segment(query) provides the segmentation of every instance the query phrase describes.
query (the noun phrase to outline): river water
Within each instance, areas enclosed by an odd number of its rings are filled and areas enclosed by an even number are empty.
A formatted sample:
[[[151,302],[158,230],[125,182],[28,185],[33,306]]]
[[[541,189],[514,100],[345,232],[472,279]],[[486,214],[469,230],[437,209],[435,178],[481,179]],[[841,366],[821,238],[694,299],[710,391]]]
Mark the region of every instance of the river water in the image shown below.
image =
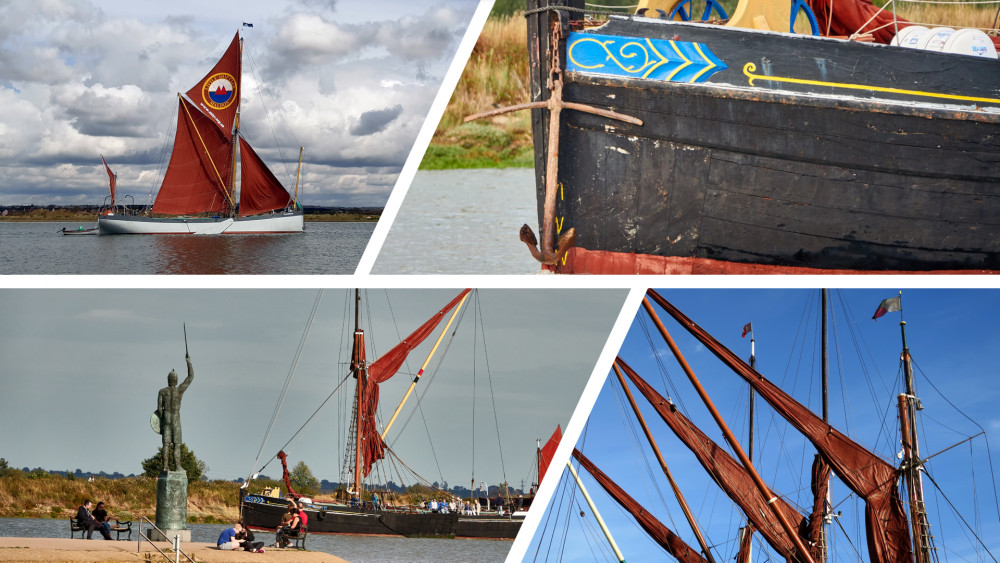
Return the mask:
[[[58,233],[62,228],[77,229],[80,224],[59,222],[0,222],[0,274],[269,274],[309,274],[342,275],[353,274],[375,226],[375,222],[308,222],[303,233],[274,235],[186,236],[142,235],[96,236],[66,236]],[[96,223],[81,226],[93,227]]]
[[[393,538],[311,534],[306,539],[308,550],[326,552],[354,563],[400,563],[420,561],[436,562],[457,561],[496,562],[503,561],[513,542],[492,540],[465,540],[410,538]],[[46,537],[69,538],[69,519],[40,519],[0,518],[0,537]],[[214,543],[226,525],[189,524],[193,542]],[[264,541],[266,546],[274,542],[273,534],[266,532],[255,533],[257,541]],[[133,523],[132,540],[137,541],[137,524]],[[94,537],[99,538],[99,534],[95,533]]]
[[[526,223],[538,234],[533,168],[438,171],[421,171],[416,174],[372,269],[374,274],[538,274],[540,267],[519,238],[519,229]]]

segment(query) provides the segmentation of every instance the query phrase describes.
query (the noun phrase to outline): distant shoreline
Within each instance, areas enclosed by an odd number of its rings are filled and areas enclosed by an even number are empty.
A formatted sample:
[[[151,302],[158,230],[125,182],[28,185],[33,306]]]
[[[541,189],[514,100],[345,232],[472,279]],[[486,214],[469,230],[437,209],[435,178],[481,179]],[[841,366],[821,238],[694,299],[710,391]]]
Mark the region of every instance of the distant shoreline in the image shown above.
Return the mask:
[[[54,222],[97,223],[97,208],[64,207],[14,206],[0,207],[0,222]],[[382,208],[313,208],[305,208],[304,217],[304,222],[377,222],[382,212]]]

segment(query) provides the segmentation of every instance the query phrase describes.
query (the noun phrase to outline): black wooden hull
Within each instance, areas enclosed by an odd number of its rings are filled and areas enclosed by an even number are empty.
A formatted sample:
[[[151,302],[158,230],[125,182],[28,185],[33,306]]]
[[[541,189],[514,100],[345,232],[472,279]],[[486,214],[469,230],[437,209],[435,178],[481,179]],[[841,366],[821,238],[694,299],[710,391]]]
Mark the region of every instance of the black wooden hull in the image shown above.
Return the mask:
[[[523,519],[503,516],[467,516],[451,513],[378,511],[340,506],[322,508],[306,508],[309,533],[318,533],[423,537],[503,539],[514,539]],[[242,518],[248,526],[258,529],[275,529],[280,522],[282,514],[287,512],[287,504],[243,501],[241,505]]]
[[[556,271],[600,273],[655,273],[620,267],[622,255],[669,260],[675,258],[822,270],[873,271],[1000,270],[1000,61],[836,40],[664,21],[615,19],[604,26],[572,38],[642,37],[696,45],[722,60],[694,82],[598,75],[586,69],[564,72],[564,99],[640,118],[643,125],[632,125],[577,111],[563,110],[560,128],[558,180],[562,188],[556,207],[556,225],[563,231],[575,227],[578,247]],[[529,49],[537,36],[532,63],[532,98],[545,99],[547,15],[529,17]],[[536,109],[533,117],[539,216],[542,223],[548,135],[548,112]],[[587,267],[573,267],[576,254],[588,254]]]

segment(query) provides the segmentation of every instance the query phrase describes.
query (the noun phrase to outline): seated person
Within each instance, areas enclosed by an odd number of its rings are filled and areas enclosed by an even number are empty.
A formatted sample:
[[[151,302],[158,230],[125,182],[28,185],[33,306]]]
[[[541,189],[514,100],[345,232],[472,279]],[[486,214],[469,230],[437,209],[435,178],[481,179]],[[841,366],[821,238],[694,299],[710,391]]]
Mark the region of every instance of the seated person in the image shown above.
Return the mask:
[[[302,525],[299,516],[299,511],[296,507],[289,510],[291,516],[291,520],[277,529],[275,543],[275,547],[285,548],[289,545],[288,537],[297,537]]]
[[[264,542],[255,542],[255,537],[252,531],[248,528],[244,527],[242,531],[238,532],[235,537],[239,544],[245,551],[263,553],[263,548]]]
[[[238,522],[231,527],[224,530],[220,535],[217,541],[217,547],[221,550],[234,550],[240,548],[240,542],[236,539],[236,535],[240,533],[243,529],[241,524]]]
[[[110,534],[110,521],[111,519],[106,510],[103,501],[99,501],[96,506],[96,508],[92,511],[92,515],[96,521],[102,524],[103,528]]]
[[[101,534],[106,541],[112,539],[108,530],[106,530],[103,523],[97,521],[91,513],[92,502],[87,500],[79,507],[76,519],[79,526],[87,529],[87,539],[92,539],[92,534],[95,529],[99,529]]]

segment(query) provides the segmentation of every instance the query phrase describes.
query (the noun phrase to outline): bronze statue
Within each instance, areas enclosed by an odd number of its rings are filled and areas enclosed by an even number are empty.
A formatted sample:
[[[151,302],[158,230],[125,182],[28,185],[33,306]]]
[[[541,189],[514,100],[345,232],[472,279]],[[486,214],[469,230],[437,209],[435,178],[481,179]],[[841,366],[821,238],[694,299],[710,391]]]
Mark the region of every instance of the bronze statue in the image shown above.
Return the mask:
[[[168,375],[168,386],[159,391],[156,410],[154,414],[159,423],[159,431],[162,436],[162,449],[163,471],[171,471],[170,456],[172,445],[173,447],[175,470],[181,470],[181,446],[182,440],[180,414],[181,398],[193,379],[193,368],[190,358],[186,353],[185,357],[187,364],[188,374],[185,380],[178,386],[177,381],[177,373],[173,369]]]

